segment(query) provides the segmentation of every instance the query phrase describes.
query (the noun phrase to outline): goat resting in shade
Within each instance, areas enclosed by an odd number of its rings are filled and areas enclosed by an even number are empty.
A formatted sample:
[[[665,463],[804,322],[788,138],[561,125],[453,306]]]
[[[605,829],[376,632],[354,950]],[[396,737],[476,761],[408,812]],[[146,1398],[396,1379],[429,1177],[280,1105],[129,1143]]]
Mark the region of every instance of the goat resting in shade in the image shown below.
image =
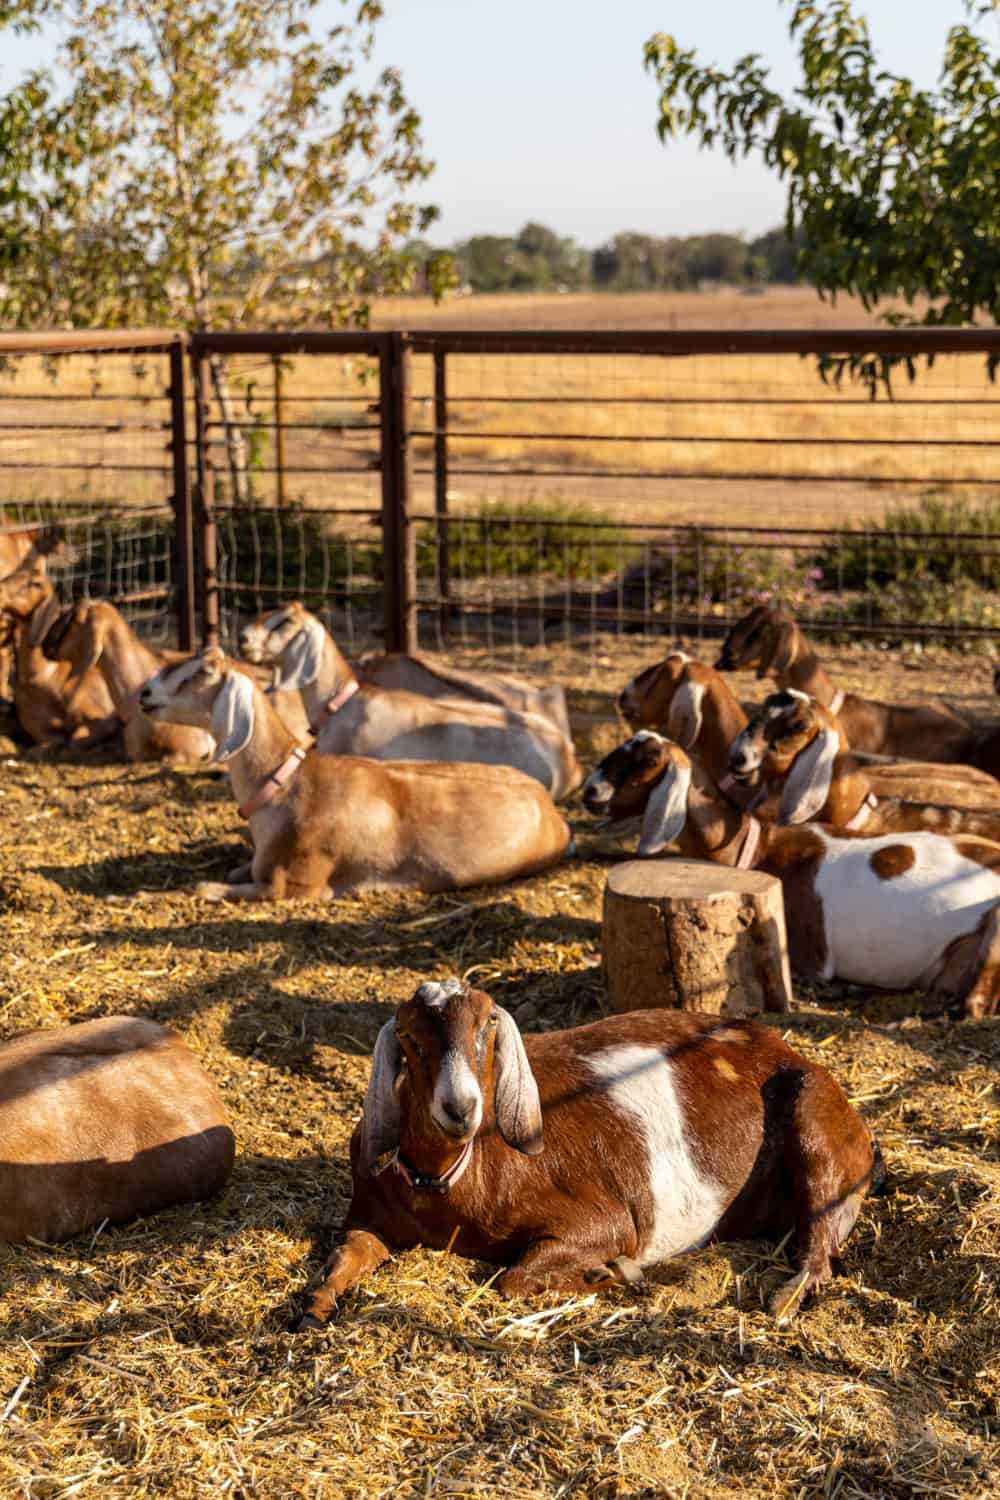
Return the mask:
[[[868,773],[847,748],[846,739],[835,715],[802,692],[790,690],[769,696],[734,740],[729,755],[729,773],[767,807],[777,798],[776,822],[786,825],[817,821],[840,833],[862,831],[868,835],[924,829],[947,834],[965,833],[1000,842],[1000,807],[970,808],[894,796],[877,796]]]
[[[922,831],[876,837],[838,836],[820,826],[782,827],[760,822],[733,804],[680,748],[652,731],[641,731],[602,760],[583,787],[587,809],[614,821],[642,814],[639,854],[656,855],[673,842],[686,856],[775,874],[782,884],[792,969],[808,979],[841,979],[882,988],[931,990],[963,1000],[966,1014],[973,1019],[995,1013],[1000,1003],[1000,845],[979,838]]]
[[[716,666],[721,672],[755,667],[758,680],[771,675],[781,689],[793,688],[812,696],[835,713],[843,725],[850,748],[861,751],[944,763],[966,760],[976,740],[970,725],[944,706],[924,704],[888,704],[837,689],[821,665],[817,653],[792,617],[769,606],[757,606],[733,625],[725,639]]]
[[[522,1038],[512,1017],[485,994],[454,980],[422,985],[378,1034],[362,1119],[351,1140],[353,1195],[338,1246],[295,1328],[320,1327],[329,1320],[338,1299],[396,1251],[425,1244],[508,1267],[496,1283],[505,1296],[524,1296],[550,1289],[581,1293],[639,1279],[643,1269],[711,1240],[797,1232],[800,1270],[770,1301],[778,1317],[790,1317],[810,1290],[831,1276],[831,1260],[851,1232],[864,1196],[882,1171],[870,1134],[829,1072],[792,1051],[773,1030],[759,1025],[673,1011],[639,1011],[568,1030]]]

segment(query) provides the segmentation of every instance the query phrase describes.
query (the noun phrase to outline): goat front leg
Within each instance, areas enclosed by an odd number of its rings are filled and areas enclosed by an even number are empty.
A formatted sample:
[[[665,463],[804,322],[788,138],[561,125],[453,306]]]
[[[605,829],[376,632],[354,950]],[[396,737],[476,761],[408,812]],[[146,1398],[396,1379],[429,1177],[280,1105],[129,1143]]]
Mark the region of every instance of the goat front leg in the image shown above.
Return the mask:
[[[321,1329],[326,1326],[335,1310],[337,1300],[342,1293],[360,1282],[390,1256],[390,1248],[374,1233],[361,1229],[350,1229],[346,1234],[343,1242],[331,1255],[324,1266],[324,1281],[309,1298],[305,1311],[294,1319],[289,1327],[291,1332]]]
[[[252,860],[235,867],[227,873],[226,883],[230,885],[239,885],[251,883],[253,879],[253,862]]]
[[[964,1010],[967,1018],[977,1020],[996,1014],[1000,1005],[1000,907],[996,907],[987,913],[980,926],[980,939],[975,959],[971,983],[964,997]]]
[[[618,1241],[590,1245],[550,1239],[531,1244],[497,1282],[498,1290],[506,1297],[531,1297],[549,1289],[580,1294],[608,1290],[612,1287],[641,1280],[641,1269],[635,1261],[621,1253]]]

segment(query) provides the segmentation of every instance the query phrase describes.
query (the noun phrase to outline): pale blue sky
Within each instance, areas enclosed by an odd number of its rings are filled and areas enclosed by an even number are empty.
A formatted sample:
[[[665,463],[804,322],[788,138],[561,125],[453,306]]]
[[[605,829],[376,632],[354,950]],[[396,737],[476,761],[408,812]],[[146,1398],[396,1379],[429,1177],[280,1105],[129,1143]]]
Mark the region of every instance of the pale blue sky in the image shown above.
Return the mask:
[[[682,45],[695,47],[704,60],[728,64],[745,52],[758,51],[771,63],[775,84],[787,90],[794,81],[794,55],[788,37],[789,0],[701,0],[700,4],[655,0],[387,0],[378,57],[401,68],[409,96],[424,118],[426,144],[438,167],[426,194],[443,212],[433,238],[444,244],[478,232],[509,233],[534,218],[591,246],[621,229],[683,234],[715,229],[756,233],[781,221],[784,199],[780,183],[753,160],[733,168],[718,154],[701,152],[688,140],[662,147],[656,135],[656,88],[642,66],[643,43],[656,30],[673,32]],[[964,15],[960,0],[858,0],[886,66],[931,85],[937,76],[947,27]],[[5,38],[0,87],[12,83],[22,64],[42,61],[46,48],[39,39],[21,43]],[[318,16],[332,23],[344,15],[337,0],[320,0]]]

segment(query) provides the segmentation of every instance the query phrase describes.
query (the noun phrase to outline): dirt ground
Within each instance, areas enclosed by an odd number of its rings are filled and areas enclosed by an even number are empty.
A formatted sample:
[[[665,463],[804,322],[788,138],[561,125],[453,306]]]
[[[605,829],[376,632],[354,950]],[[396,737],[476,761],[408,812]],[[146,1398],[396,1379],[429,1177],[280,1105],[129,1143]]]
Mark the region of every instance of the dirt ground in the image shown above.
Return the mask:
[[[845,1271],[784,1331],[761,1310],[761,1298],[788,1269],[787,1248],[759,1242],[717,1245],[663,1266],[646,1287],[593,1298],[505,1304],[489,1285],[487,1268],[443,1253],[405,1253],[344,1301],[338,1322],[323,1336],[290,1337],[284,1327],[347,1205],[347,1141],[360,1112],[373,1039],[394,1005],[430,976],[470,974],[530,1030],[572,1025],[600,1015],[599,922],[605,872],[622,847],[571,808],[581,853],[545,878],[442,896],[380,895],[334,905],[217,907],[183,894],[192,882],[224,873],[244,845],[227,781],[208,773],[63,763],[11,752],[0,762],[0,1035],[117,1011],[150,1016],[182,1031],[217,1080],[233,1115],[240,1148],[233,1182],[219,1200],[85,1236],[67,1245],[0,1249],[0,1495],[45,1500],[71,1496],[269,1497],[623,1497],[984,1497],[996,1494],[1000,1423],[997,1271],[1000,1266],[1000,1022],[959,1023],[919,997],[798,986],[794,1013],[769,1022],[835,1073],[879,1136],[893,1192],[868,1204],[845,1253]],[[987,664],[929,652],[923,659],[839,650],[830,659],[844,685],[900,698],[938,693],[984,719],[997,714]],[[566,681],[585,759],[617,741],[612,693],[655,650],[614,644],[597,685],[568,652],[518,658],[520,670]],[[750,678],[735,678],[742,697],[759,695]]]

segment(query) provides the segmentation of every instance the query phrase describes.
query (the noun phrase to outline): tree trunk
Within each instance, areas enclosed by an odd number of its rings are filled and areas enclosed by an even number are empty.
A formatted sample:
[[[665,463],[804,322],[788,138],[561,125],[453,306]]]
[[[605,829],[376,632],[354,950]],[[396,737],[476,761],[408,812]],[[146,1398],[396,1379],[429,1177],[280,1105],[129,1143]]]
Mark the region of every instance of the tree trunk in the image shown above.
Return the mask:
[[[223,423],[228,461],[231,479],[231,493],[233,502],[240,505],[248,505],[250,497],[246,446],[241,429],[238,425],[223,359],[216,353],[209,356],[212,381]]]
[[[695,861],[670,859],[654,861],[629,861],[612,870],[605,887],[602,938],[604,970],[610,1004],[616,1012],[649,1008],[676,1008],[734,1017],[788,1008],[792,994],[781,886],[775,877]]]

